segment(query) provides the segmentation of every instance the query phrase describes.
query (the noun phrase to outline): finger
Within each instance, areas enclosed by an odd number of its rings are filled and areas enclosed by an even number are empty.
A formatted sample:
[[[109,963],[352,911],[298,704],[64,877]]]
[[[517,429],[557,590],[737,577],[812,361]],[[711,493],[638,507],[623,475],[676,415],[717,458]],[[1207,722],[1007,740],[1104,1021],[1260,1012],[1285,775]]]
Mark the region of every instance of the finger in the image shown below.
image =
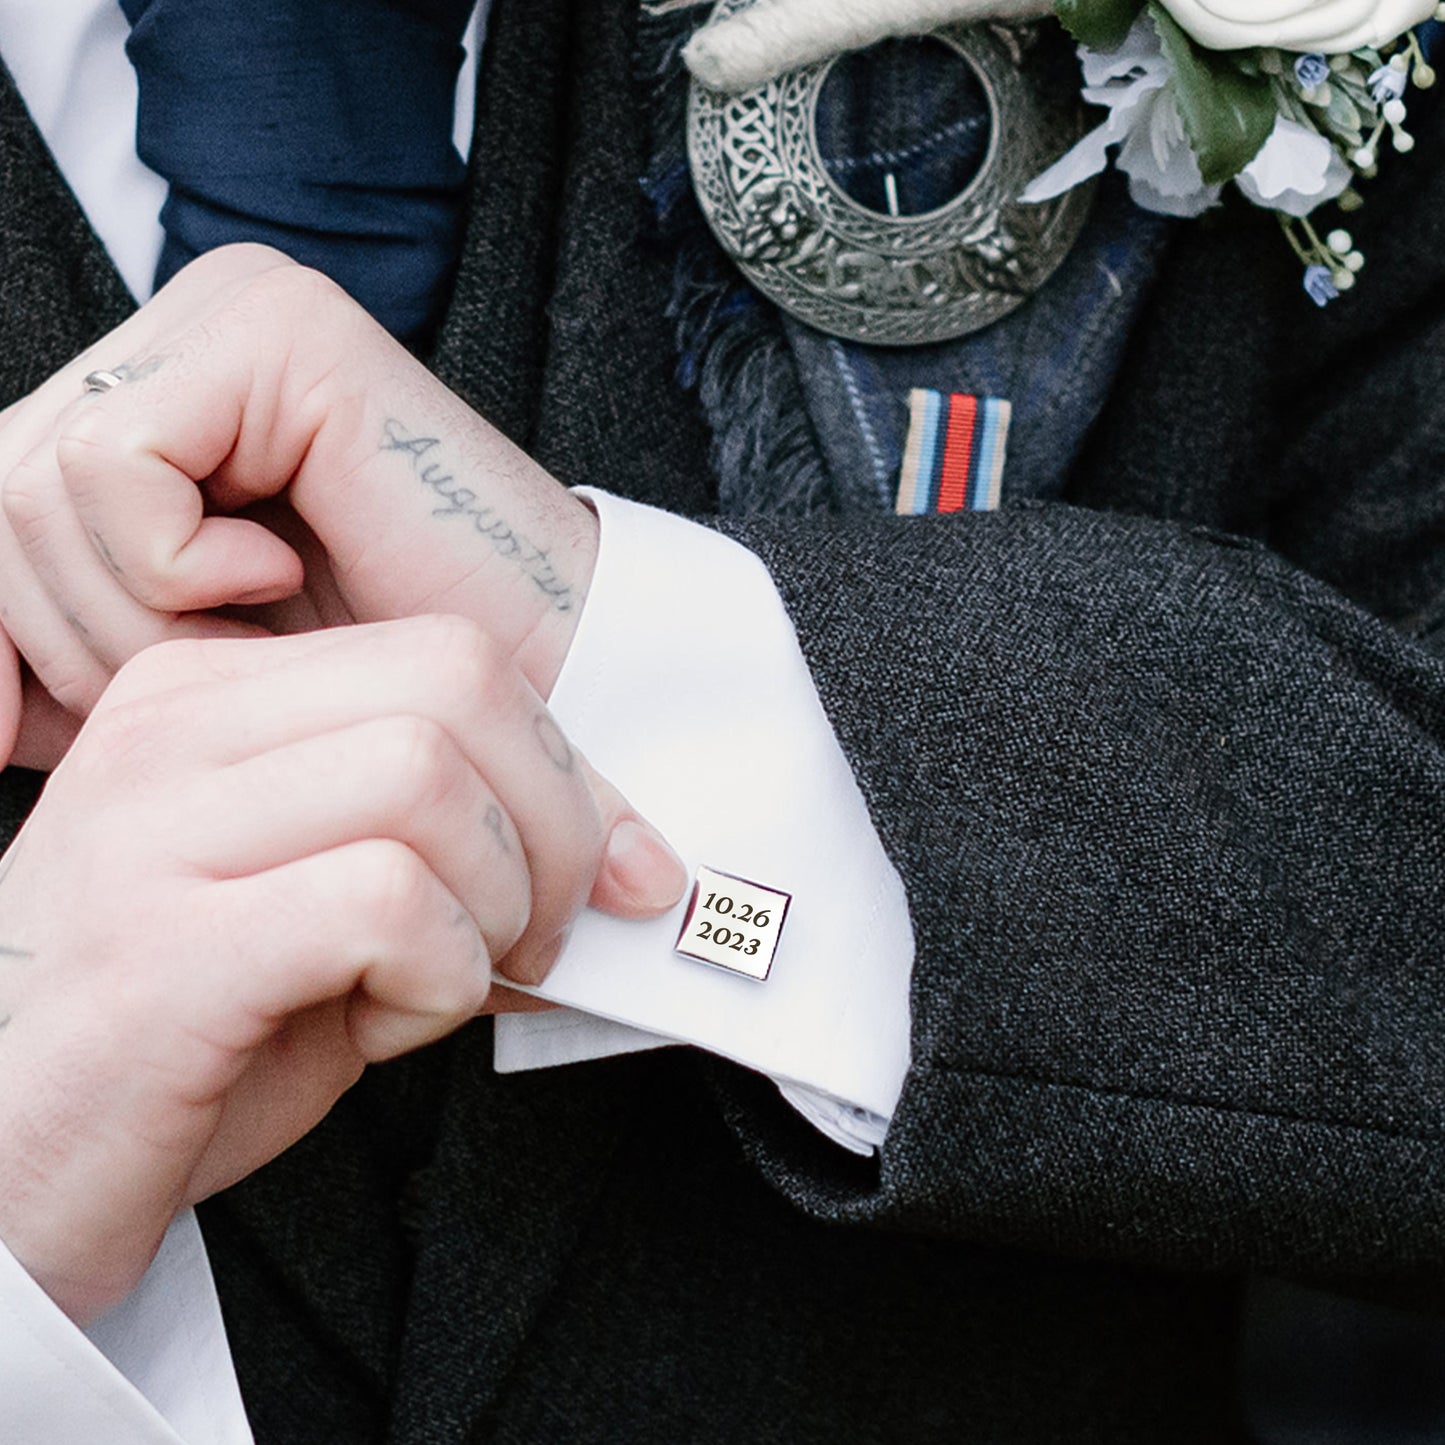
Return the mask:
[[[185,1201],[192,1205],[239,1181],[310,1131],[329,1111],[341,1095],[357,1081],[366,1061],[357,1050],[348,1029],[348,1000],[335,1000],[290,1016],[256,1053],[227,1095],[205,1155],[191,1175]],[[546,1011],[558,1007],[545,1000],[494,984],[481,1013]]]
[[[387,838],[406,844],[462,903],[480,929],[490,954],[497,958],[514,946],[530,917],[530,880],[517,831],[496,797],[449,734],[439,724],[422,717],[392,715],[314,736],[228,767],[202,773],[187,792],[185,813],[172,830],[172,843],[192,865],[217,878],[247,876],[367,838]]]
[[[688,883],[687,869],[656,828],[633,808],[623,795],[584,760],[580,761],[598,805],[608,842],[588,900],[591,907],[625,918],[647,918],[666,911],[679,900]],[[533,986],[542,983],[559,957],[570,928],[552,936],[533,928],[521,943],[498,962],[497,970],[519,982]]]
[[[578,755],[515,665],[480,630],[457,618],[424,618],[341,629],[299,638],[172,643],[143,654],[119,674],[93,724],[128,728],[116,704],[170,691],[166,729],[179,735],[197,764],[226,766],[300,740],[372,719],[400,715],[429,718],[451,734],[517,829],[532,882],[532,927],[548,937],[564,927],[587,900],[606,841],[598,809]]]
[[[19,501],[12,474],[3,479],[3,505],[6,525],[0,527],[0,575],[4,576],[5,590],[0,620],[22,656],[55,699],[65,708],[83,714],[93,706],[109,681],[109,674],[34,571],[16,535],[13,514],[18,510],[23,522],[28,501]]]
[[[259,635],[262,630],[252,625],[208,616],[160,613],[136,601],[124,586],[119,567],[101,539],[87,536],[66,492],[55,459],[55,435],[41,442],[11,473],[5,484],[5,513],[35,577],[74,636],[74,646],[89,652],[106,678],[137,652],[172,637],[238,636]],[[54,662],[36,671],[48,684]]]
[[[588,903],[593,907],[622,918],[647,918],[666,911],[677,902],[689,882],[686,867],[659,831],[637,811],[619,790],[583,760],[583,765],[600,813],[608,840],[601,867],[595,879]],[[541,980],[529,977],[528,983]]]
[[[245,640],[178,639],[166,642],[139,654],[117,672],[96,712],[99,717],[117,708],[165,693],[260,675],[278,668],[305,668],[334,665],[339,650],[352,642],[375,648],[379,659],[386,645],[367,642],[392,629],[433,622],[437,619],[418,619],[415,623],[400,622]]]
[[[666,911],[678,901],[689,882],[686,867],[656,828],[632,807],[620,792],[581,758],[580,762],[598,805],[607,841],[588,901],[590,906],[622,918],[649,918]],[[497,962],[498,971],[519,982],[534,986],[543,982],[560,955],[570,929],[549,935],[539,928],[530,929],[522,942]]]
[[[245,1069],[227,1093],[209,1145],[189,1180],[184,1202],[191,1206],[238,1182],[304,1136],[323,1119],[343,1093],[358,1080],[366,1064],[347,1031],[347,1000],[338,998],[291,1015],[252,1056]]]
[[[278,538],[256,523],[233,517],[207,515],[199,482],[210,474],[203,461],[191,462],[191,472],[150,451],[138,438],[122,387],[69,418],[55,441],[55,455],[66,490],[98,553],[137,601],[159,611],[200,611],[227,604],[252,604],[279,600],[298,591],[304,579],[300,559]],[[222,439],[230,440],[241,422],[238,414],[221,410],[206,417],[216,439],[209,448],[198,444],[191,454],[223,460]],[[280,472],[277,490],[289,479]]]
[[[234,967],[196,970],[185,981],[166,980],[171,996],[184,991],[193,1017],[239,1058],[262,1043],[284,1018],[331,1000],[347,999],[347,1032],[354,1050],[367,1062],[390,1057],[438,1038],[478,1012],[489,993],[490,956],[470,914],[412,850],[392,840],[372,839],[350,844],[251,877],[209,885],[209,899],[221,947],[234,958]]]
[[[64,479],[88,530],[101,537],[135,598],[158,610],[190,611],[255,592],[261,579],[296,582],[300,568],[292,551],[244,518],[207,516],[201,494],[227,513],[285,492],[324,544],[351,615],[366,620],[435,610],[484,617],[504,647],[521,647],[554,612],[576,615],[590,574],[592,529],[576,516],[586,509],[506,439],[484,424],[331,282],[300,268],[269,274],[174,343],[166,365],[138,386],[120,385],[74,416],[58,448]]]
[[[230,764],[298,739],[371,718],[401,713],[432,717],[446,726],[493,789],[520,836],[534,884],[529,946],[537,950],[570,922],[584,898],[621,917],[649,917],[672,906],[687,884],[686,869],[659,834],[571,745],[534,692],[475,629],[457,619],[422,618],[251,643],[208,642],[170,645],[138,658],[118,678],[105,699],[107,709],[164,688],[198,687],[187,732],[207,739],[211,760]],[[509,954],[503,968],[520,982],[536,983],[546,971],[535,955],[522,950]],[[221,732],[201,722],[213,711],[225,718]],[[224,680],[237,684],[218,703],[214,691]]]
[[[125,382],[68,416],[55,447],[64,482],[89,534],[100,538],[136,599],[163,611],[199,610],[230,602],[259,602],[287,596],[302,584],[301,562],[280,538],[244,518],[207,515],[201,484],[228,510],[285,491],[328,413],[326,406],[307,403],[314,385],[334,367],[334,357],[356,351],[348,334],[366,318],[338,289],[315,273],[294,267],[270,272],[265,284],[228,296],[222,305],[171,339],[165,359],[137,387]],[[318,331],[327,338],[324,353],[313,341]]]

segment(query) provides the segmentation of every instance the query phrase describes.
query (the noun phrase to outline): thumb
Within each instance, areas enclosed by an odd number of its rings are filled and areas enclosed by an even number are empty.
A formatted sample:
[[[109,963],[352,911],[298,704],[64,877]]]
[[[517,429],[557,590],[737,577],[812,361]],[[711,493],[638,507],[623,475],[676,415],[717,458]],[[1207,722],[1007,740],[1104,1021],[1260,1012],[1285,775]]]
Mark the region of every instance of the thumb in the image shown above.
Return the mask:
[[[622,919],[642,920],[664,913],[680,899],[690,879],[684,864],[655,827],[633,808],[620,791],[578,755],[598,810],[606,842],[588,902],[589,906]],[[568,930],[558,935],[525,940],[498,966],[508,979],[534,986],[542,982],[562,951]]]
[[[615,916],[632,919],[650,918],[664,912],[677,902],[687,885],[688,875],[685,865],[658,830],[608,781],[587,764],[587,772],[608,838],[589,901],[590,906]]]

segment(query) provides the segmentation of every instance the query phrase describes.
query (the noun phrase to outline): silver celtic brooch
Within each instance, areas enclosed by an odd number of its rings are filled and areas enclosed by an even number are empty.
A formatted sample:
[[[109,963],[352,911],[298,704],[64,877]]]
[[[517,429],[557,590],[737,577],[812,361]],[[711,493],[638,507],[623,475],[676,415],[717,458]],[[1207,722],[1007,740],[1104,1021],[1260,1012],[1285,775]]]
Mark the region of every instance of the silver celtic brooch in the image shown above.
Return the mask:
[[[946,28],[934,33],[974,70],[989,108],[989,137],[982,164],[964,189],[945,205],[923,214],[892,216],[868,209],[848,195],[828,173],[819,151],[816,118],[818,99],[834,61],[807,66],[738,96],[713,92],[695,80],[691,86],[687,138],[692,177],[701,207],[717,240],[754,286],[790,313],[825,333],[877,345],[911,345],[948,340],[982,328],[1011,312],[1044,283],[1067,255],[1086,218],[1091,192],[1084,186],[1041,204],[1019,204],[1020,191],[1084,132],[1077,95],[1058,97],[1031,76],[1023,55],[1031,27],[986,24]],[[719,0],[710,24],[745,6],[750,0]]]

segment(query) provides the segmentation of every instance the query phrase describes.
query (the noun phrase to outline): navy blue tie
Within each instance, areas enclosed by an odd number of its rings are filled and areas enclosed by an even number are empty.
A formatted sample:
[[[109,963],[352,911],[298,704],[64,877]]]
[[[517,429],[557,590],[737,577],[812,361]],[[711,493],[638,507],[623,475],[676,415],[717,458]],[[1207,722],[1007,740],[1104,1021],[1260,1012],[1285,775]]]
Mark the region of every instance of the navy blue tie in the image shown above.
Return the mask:
[[[426,339],[445,305],[460,238],[464,166],[452,142],[453,101],[463,35],[473,0],[120,0],[132,30],[126,49],[139,79],[138,153],[171,184],[161,218],[166,233],[157,286],[198,254],[229,241],[263,241],[330,275],[398,337],[413,343]]]

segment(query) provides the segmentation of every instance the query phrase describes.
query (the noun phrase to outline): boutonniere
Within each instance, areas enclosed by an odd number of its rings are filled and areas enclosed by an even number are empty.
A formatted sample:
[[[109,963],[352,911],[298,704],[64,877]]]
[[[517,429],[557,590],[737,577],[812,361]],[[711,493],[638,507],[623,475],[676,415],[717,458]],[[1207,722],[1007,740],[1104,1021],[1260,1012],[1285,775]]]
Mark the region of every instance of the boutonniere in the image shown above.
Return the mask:
[[[1343,225],[1318,229],[1314,213],[1328,201],[1349,213],[1364,202],[1356,183],[1374,176],[1383,149],[1407,153],[1415,144],[1407,125],[1410,86],[1425,90],[1436,80],[1413,30],[1431,18],[1445,20],[1445,5],[1433,0],[845,0],[756,0],[755,4],[695,37],[685,57],[703,83],[721,91],[738,92],[781,72],[892,36],[924,33],[949,23],[1030,21],[1053,12],[1079,43],[1085,99],[1108,110],[1105,120],[1025,188],[1021,199],[1037,203],[1057,197],[1106,168],[1112,153],[1138,205],[1185,218],[1207,211],[1231,185],[1253,203],[1277,214],[1286,238],[1304,265],[1304,290],[1321,306],[1352,287],[1366,260]],[[671,9],[701,0],[654,0],[648,8]]]
[[[1365,259],[1343,226],[1320,234],[1311,215],[1328,200],[1349,212],[1364,202],[1354,183],[1375,175],[1382,147],[1408,153],[1415,141],[1406,126],[1408,87],[1429,88],[1437,79],[1412,30],[1445,9],[1433,0],[1288,0],[1265,7],[1259,0],[1058,0],[1055,12],[1080,44],[1085,99],[1108,109],[1108,118],[1026,188],[1024,201],[1048,200],[1104,169],[1111,149],[1138,205],[1176,216],[1196,216],[1216,203],[1231,184],[1251,202],[1278,215],[1286,237],[1303,264],[1305,291],[1321,306],[1352,287]]]

